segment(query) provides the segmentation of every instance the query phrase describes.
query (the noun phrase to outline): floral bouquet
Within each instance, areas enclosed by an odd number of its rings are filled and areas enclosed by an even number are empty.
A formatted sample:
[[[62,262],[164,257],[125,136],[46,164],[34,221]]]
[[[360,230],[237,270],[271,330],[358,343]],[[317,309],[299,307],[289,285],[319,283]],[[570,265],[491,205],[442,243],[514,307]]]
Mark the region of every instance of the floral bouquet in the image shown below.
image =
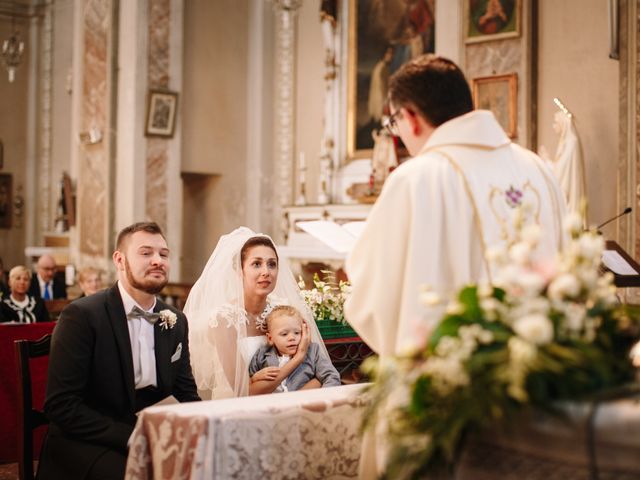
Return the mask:
[[[349,282],[342,281],[337,282],[334,272],[322,271],[323,275],[323,280],[321,280],[318,274],[314,274],[313,279],[314,288],[309,290],[305,289],[305,284],[301,277],[299,283],[302,297],[312,312],[316,321],[332,321],[337,322],[343,325],[348,325],[344,315],[344,303],[349,292],[350,288]]]
[[[368,364],[367,368],[375,381],[370,390],[372,401],[366,416],[365,427],[382,419],[378,429],[386,432],[389,450],[386,476],[390,478],[417,478],[453,462],[465,434],[508,418],[522,408],[533,407],[559,413],[557,402],[592,400],[623,392],[634,381],[635,371],[628,355],[637,336],[638,308],[621,305],[616,297],[612,274],[599,275],[599,268],[605,241],[594,232],[582,232],[579,215],[565,221],[570,237],[569,244],[553,265],[542,266],[533,262],[532,253],[541,234],[539,226],[516,224],[515,237],[507,246],[486,253],[499,272],[492,285],[465,287],[447,307],[446,314],[431,335],[423,349],[395,358]],[[423,301],[431,305],[442,302],[434,292],[425,291]]]

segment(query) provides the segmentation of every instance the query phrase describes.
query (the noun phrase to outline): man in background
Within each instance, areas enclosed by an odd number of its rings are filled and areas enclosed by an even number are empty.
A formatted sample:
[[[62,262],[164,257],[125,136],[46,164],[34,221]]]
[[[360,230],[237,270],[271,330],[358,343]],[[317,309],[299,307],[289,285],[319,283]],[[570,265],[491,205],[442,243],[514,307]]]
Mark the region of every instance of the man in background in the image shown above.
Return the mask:
[[[56,263],[54,259],[51,255],[45,254],[38,259],[36,267],[36,275],[32,276],[29,292],[31,296],[43,298],[43,300],[62,299],[67,299],[66,287],[63,275],[56,275]]]

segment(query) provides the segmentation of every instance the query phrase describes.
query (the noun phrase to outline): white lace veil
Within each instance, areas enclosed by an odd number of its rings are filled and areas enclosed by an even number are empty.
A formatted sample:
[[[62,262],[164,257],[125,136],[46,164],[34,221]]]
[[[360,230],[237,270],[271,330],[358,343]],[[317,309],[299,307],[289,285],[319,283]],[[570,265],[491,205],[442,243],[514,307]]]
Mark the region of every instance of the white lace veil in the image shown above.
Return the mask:
[[[238,345],[247,335],[240,253],[243,246],[250,238],[257,236],[269,237],[262,234],[257,234],[245,227],[241,227],[226,235],[222,236],[207,263],[200,277],[191,290],[184,308],[189,324],[189,343],[193,373],[198,389],[206,394],[210,391],[213,399],[247,395],[249,381],[248,366],[240,353]],[[279,256],[279,272],[274,290],[269,296],[269,303],[275,305],[284,303],[293,306],[299,310],[309,325],[312,341],[319,344],[324,353],[328,355],[312,315],[300,295],[298,286],[285,259]]]

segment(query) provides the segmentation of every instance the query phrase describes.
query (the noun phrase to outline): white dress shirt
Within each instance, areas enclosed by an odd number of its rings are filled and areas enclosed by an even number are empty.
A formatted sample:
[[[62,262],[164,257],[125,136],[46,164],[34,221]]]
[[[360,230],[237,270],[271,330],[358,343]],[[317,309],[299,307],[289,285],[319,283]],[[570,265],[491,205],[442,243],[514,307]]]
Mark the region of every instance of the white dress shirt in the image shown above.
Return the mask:
[[[140,389],[150,386],[157,386],[157,382],[155,354],[154,326],[146,320],[142,318],[133,318],[127,320],[131,345],[133,361],[135,389]],[[119,281],[118,286],[124,307],[125,315],[129,313],[136,306],[144,311],[152,312],[155,306],[155,302],[149,310],[145,309],[136,302],[126,291]]]

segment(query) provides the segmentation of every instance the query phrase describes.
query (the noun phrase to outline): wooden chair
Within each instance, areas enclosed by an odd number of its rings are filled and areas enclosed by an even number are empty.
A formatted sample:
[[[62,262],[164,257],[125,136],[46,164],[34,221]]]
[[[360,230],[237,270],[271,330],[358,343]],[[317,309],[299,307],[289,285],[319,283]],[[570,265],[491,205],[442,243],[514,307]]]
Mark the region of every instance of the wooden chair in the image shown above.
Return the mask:
[[[57,321],[61,311],[73,300],[67,299],[53,299],[51,300],[45,300],[44,302],[47,309],[49,313],[50,319],[52,321]]]
[[[33,430],[40,426],[48,424],[48,420],[42,411],[33,408],[31,373],[29,361],[31,359],[50,355],[51,334],[47,334],[38,340],[33,341],[25,340],[16,340],[14,344],[17,370],[18,403],[18,456],[19,480],[34,480],[33,452]]]

